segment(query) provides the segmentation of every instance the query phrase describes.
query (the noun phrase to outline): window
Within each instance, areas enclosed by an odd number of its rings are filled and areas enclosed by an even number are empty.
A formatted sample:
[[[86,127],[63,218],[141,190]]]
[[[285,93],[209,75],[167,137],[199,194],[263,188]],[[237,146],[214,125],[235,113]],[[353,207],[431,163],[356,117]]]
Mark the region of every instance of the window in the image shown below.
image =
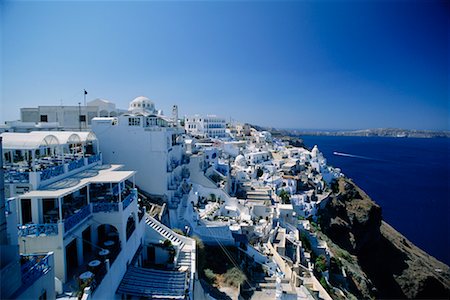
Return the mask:
[[[46,115],[40,115],[40,122],[48,122],[48,116]]]
[[[130,117],[129,120],[129,126],[140,126],[140,118],[138,117]]]
[[[86,122],[86,115],[80,115],[79,118],[80,118],[80,122]]]
[[[146,117],[146,127],[154,126],[157,125],[157,119],[153,117]]]

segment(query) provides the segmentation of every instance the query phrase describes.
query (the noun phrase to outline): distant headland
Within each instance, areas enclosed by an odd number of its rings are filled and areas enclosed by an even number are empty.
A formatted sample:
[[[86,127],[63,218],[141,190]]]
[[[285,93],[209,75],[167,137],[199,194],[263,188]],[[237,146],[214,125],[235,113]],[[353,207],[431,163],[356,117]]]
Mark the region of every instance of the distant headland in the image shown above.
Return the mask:
[[[311,136],[351,136],[374,137],[385,137],[408,138],[450,138],[450,131],[442,130],[420,130],[410,129],[388,128],[380,128],[356,130],[316,130],[294,129],[284,129],[265,127],[253,126],[257,129],[265,130],[282,135],[291,136],[300,136],[304,135]]]

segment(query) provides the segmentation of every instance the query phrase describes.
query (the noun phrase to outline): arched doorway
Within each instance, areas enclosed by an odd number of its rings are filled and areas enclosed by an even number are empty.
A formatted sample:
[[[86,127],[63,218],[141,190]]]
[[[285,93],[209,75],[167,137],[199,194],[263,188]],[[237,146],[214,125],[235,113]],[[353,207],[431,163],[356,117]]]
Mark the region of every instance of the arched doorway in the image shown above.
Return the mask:
[[[136,225],[136,221],[135,214],[132,212],[128,218],[126,228],[126,240],[128,240],[133,233],[135,229]]]

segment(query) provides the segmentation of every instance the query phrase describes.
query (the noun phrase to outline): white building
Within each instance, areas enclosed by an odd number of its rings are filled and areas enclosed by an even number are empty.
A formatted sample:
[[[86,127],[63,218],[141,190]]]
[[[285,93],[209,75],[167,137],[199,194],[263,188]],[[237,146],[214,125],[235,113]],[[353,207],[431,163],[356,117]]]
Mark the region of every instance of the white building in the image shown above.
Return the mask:
[[[55,282],[54,278],[55,274],[54,257],[53,252],[47,252],[35,253],[24,255],[19,254],[17,223],[17,214],[14,200],[5,200],[4,194],[3,177],[3,168],[0,168],[0,270],[0,299],[53,299],[56,297],[55,290]],[[0,136],[0,166],[3,166],[2,153],[2,139]]]
[[[181,185],[189,175],[184,165],[188,160],[185,151],[183,136],[184,130],[171,118],[158,114],[152,101],[144,97],[138,97],[130,103],[129,112],[114,118],[93,118],[92,123],[92,129],[98,137],[103,158],[106,163],[117,163],[124,164],[128,170],[137,170],[136,182],[139,187],[148,193],[165,197],[168,201],[170,207],[176,207],[180,200],[182,192]]]
[[[193,116],[189,116],[185,117],[185,129],[188,134],[195,136],[199,136],[213,138],[222,138],[226,137],[226,119],[213,115],[202,116],[198,115]]]
[[[17,296],[18,292],[3,294],[4,283],[23,293],[25,299],[37,299],[41,297],[53,299],[58,295],[82,295],[82,299],[120,299],[126,297],[157,297],[168,296],[175,299],[192,299],[193,285],[195,270],[195,242],[189,238],[181,237],[146,214],[145,209],[138,204],[137,190],[134,186],[135,171],[121,171],[122,165],[102,165],[100,153],[85,157],[85,149],[66,141],[76,141],[82,133],[70,132],[55,132],[51,135],[40,131],[41,140],[52,141],[42,147],[42,155],[32,147],[31,153],[21,152],[29,149],[20,149],[20,157],[31,158],[28,170],[21,169],[17,151],[9,148],[7,158],[12,160],[6,163],[9,173],[36,173],[37,183],[29,183],[29,190],[8,201],[7,210],[17,213],[8,221],[16,231],[8,232],[11,240],[19,241],[20,251],[30,257],[30,267],[38,264],[40,273],[32,272],[33,280],[40,280],[35,290],[32,282],[22,276],[22,281],[28,284],[26,288],[20,288],[20,264],[17,269],[10,266],[2,274],[2,297],[10,295]],[[7,133],[8,145],[25,143],[24,135],[37,137],[37,133]],[[2,264],[11,261],[12,248],[2,248]],[[145,267],[148,263],[166,264],[164,271]],[[45,167],[42,171],[35,170],[49,158],[54,165]],[[66,148],[80,152],[80,156],[63,152]],[[13,283],[3,278],[5,274],[19,280]],[[129,280],[138,275],[142,282]],[[50,285],[42,281],[51,278]],[[30,268],[22,266],[22,273]],[[177,284],[168,283],[176,278]],[[65,154],[59,159],[55,154]],[[54,170],[47,175],[46,169]]]
[[[28,133],[15,133],[5,132],[0,135],[3,139],[3,157],[5,172],[5,191],[6,197],[10,197],[30,191],[52,183],[78,171],[85,169],[101,160],[101,156],[98,150],[98,142],[96,136],[91,132],[57,132],[37,131]]]
[[[30,124],[44,123],[57,124],[59,126],[53,129],[61,128],[65,130],[84,130],[90,128],[91,120],[95,117],[114,117],[120,114],[123,111],[116,109],[115,103],[102,99],[96,99],[86,103],[86,106],[82,105],[61,106],[40,106],[33,108],[21,108],[21,123],[14,122],[10,124],[10,131],[17,131],[24,130],[24,127],[30,127]],[[37,128],[31,128],[31,130],[37,130]]]

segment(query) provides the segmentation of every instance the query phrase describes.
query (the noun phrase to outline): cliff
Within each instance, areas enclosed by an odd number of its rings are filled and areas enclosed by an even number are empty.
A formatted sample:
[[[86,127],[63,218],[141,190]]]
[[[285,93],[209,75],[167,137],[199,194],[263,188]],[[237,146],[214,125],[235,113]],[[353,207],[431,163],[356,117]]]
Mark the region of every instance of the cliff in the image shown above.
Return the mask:
[[[382,220],[382,210],[370,197],[349,179],[341,178],[333,188],[334,193],[322,207],[319,212],[319,222],[322,232],[331,240],[330,247],[332,252],[341,259],[348,275],[349,289],[355,297],[398,298],[439,298],[448,299],[450,295],[450,270],[448,266],[418,248],[388,224]]]

